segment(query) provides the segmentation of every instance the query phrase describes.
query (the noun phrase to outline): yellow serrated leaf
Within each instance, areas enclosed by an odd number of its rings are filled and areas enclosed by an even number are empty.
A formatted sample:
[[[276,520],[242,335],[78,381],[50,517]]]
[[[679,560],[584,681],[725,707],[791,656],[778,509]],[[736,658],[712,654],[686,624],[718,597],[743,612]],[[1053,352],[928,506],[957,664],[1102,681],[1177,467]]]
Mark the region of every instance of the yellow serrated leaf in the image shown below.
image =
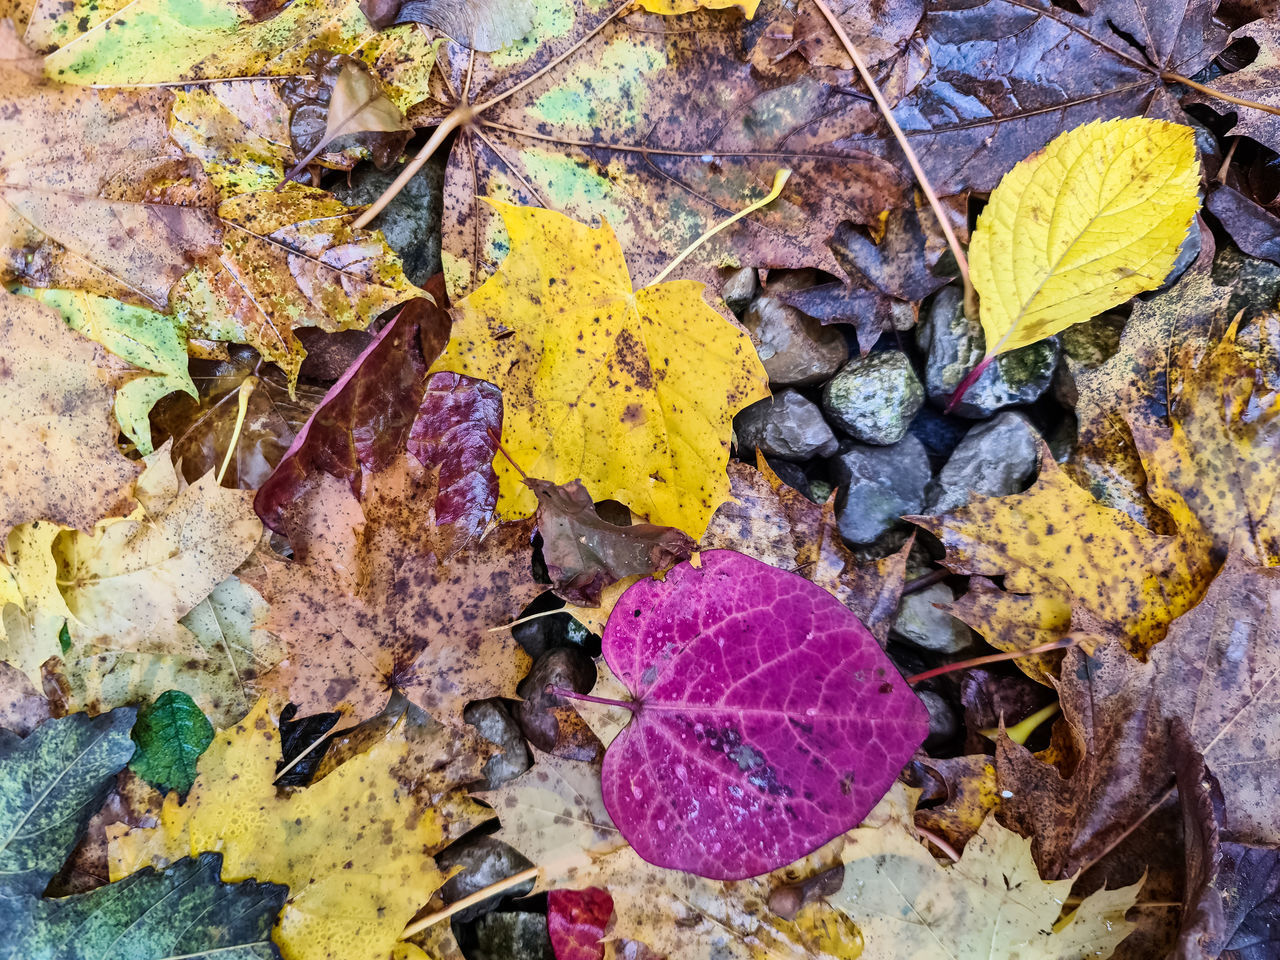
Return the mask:
[[[504,218],[512,250],[489,281],[458,303],[452,339],[433,369],[451,371],[493,382],[502,389],[504,409],[502,440],[508,455],[530,476],[562,484],[580,478],[595,500],[617,499],[651,522],[677,527],[697,539],[730,491],[726,468],[734,413],[768,394],[766,374],[747,335],[705,303],[702,284],[684,279],[634,290],[621,248],[608,223],[594,229],[555,212],[490,201]],[[538,501],[505,455],[494,459],[500,483],[499,513],[506,519],[532,516]]]
[[[1189,127],[1143,117],[1085,124],[1059,136],[1042,151],[1015,166],[996,188],[978,221],[969,253],[972,282],[979,295],[988,358],[1034,343],[1161,284],[1170,271],[1198,207],[1197,190],[1199,175],[1193,133]]]
[[[664,15],[674,15],[690,13],[700,9],[726,9],[734,7],[740,8],[747,19],[752,19],[761,0],[639,0],[639,6],[649,12]]]

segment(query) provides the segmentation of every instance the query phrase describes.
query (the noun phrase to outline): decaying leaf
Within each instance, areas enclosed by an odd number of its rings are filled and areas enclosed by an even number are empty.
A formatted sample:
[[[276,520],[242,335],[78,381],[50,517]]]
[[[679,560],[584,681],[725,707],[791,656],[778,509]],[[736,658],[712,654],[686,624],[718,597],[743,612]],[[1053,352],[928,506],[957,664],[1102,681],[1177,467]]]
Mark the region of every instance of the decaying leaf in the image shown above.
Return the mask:
[[[1160,285],[1171,269],[1197,209],[1198,167],[1192,128],[1164,122],[1137,118],[1089,124],[1061,134],[1039,153],[1015,166],[1001,181],[980,216],[969,252],[973,283],[978,292],[988,358],[1034,343]]]
[[[556,593],[572,603],[597,605],[603,588],[626,577],[647,575],[687,560],[695,545],[688,536],[676,529],[649,524],[616,525],[600,516],[589,494],[579,481],[558,485],[540,480],[525,480],[538,498],[537,524],[543,539],[543,553]]]
[[[457,305],[453,337],[434,367],[493,382],[503,393],[503,443],[509,456],[527,475],[560,484],[580,479],[595,500],[617,499],[648,520],[700,537],[716,507],[728,497],[727,463],[733,413],[767,395],[767,377],[746,334],[707,306],[700,283],[679,280],[634,291],[621,247],[608,225],[592,229],[553,212],[496,203],[511,237],[511,251],[496,274]],[[499,515],[517,518],[533,515],[536,496],[506,457],[494,461],[499,480]]]
[[[155,829],[109,827],[112,879],[128,876],[147,865],[164,866],[187,856],[213,850],[223,854],[222,879],[231,882],[251,878],[286,885],[290,891],[273,936],[286,960],[385,960],[406,924],[444,879],[430,858],[442,841],[442,821],[431,807],[406,789],[388,772],[410,749],[400,728],[302,791],[281,796],[274,785],[280,742],[276,719],[263,701],[237,726],[218,733],[199,763],[197,778],[184,803],[176,793],[167,794]]]
[[[904,824],[893,818],[884,824],[856,829],[844,837],[841,856],[845,864],[844,885],[827,900],[849,915],[864,933],[867,960],[947,956],[960,960],[985,960],[995,957],[1033,956],[1050,960],[1076,960],[1081,957],[1108,958],[1133,927],[1124,916],[1136,900],[1141,883],[1118,889],[1097,891],[1070,910],[1064,922],[1059,920],[1074,879],[1043,881],[1031,856],[1031,843],[989,818],[968,843],[958,864],[942,867]]]
[[[762,874],[799,858],[855,824],[872,808],[928,731],[925,710],[864,626],[830,594],[802,578],[732,551],[702,552],[698,564],[679,564],[661,580],[643,580],[630,587],[615,607],[601,640],[604,657],[635,698],[632,721],[609,746],[603,765],[604,797],[611,816],[638,854],[651,863],[718,879],[736,879]]]
[[[1211,85],[1217,91],[1274,107],[1280,105],[1280,29],[1272,16],[1245,25],[1231,34],[1230,41],[1251,40],[1259,46],[1257,56],[1248,66],[1214,80]],[[1224,102],[1212,95],[1196,92],[1188,99],[1208,105],[1222,113],[1233,113],[1237,122],[1229,129],[1232,135],[1250,137],[1274,149],[1280,148],[1280,136],[1276,129],[1275,115],[1249,106]]]
[[[69,329],[55,310],[0,289],[0,378],[4,384],[4,402],[0,407],[0,535],[7,536],[13,526],[41,519],[87,531],[104,516],[123,514],[132,507],[130,489],[138,468],[116,449],[117,432],[111,413],[113,390],[121,381],[119,367],[113,367],[104,350]],[[86,488],[84,477],[94,477],[94,483]]]
[[[533,25],[534,3],[529,0],[416,0],[361,0],[361,8],[374,26],[382,29],[394,24],[419,23],[434,28],[458,43],[478,51],[493,52],[523,37]]]
[[[615,911],[609,938],[645,944],[656,956],[689,960],[835,960],[856,955],[862,942],[855,927],[824,903],[811,904],[793,920],[785,920],[768,908],[769,895],[776,886],[791,884],[838,864],[838,842],[819,849],[803,860],[763,877],[735,882],[715,882],[688,873],[655,867],[641,859],[624,841],[605,809],[598,766],[536,753],[534,768],[497,790],[482,795],[500,814],[503,826],[497,835],[540,867],[536,890],[606,888],[613,901]]]

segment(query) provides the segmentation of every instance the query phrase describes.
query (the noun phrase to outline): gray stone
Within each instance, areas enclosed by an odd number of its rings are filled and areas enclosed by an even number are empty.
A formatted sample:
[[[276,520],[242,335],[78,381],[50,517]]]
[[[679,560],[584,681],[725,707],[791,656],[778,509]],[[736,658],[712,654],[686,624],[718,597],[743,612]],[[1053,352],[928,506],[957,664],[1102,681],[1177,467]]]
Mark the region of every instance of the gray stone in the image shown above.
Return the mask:
[[[807,460],[816,456],[825,457],[834,454],[838,448],[838,441],[816,405],[794,390],[783,390],[772,397],[758,402],[743,410],[735,420],[734,427],[739,447],[745,451],[757,449],[768,456],[795,461]]]
[[[446,874],[454,868],[461,868],[460,872],[450,878],[441,888],[440,892],[445,904],[451,904],[488,886],[528,868],[533,865],[513,848],[491,836],[469,836],[456,841],[436,856],[437,867]],[[456,914],[461,923],[492,910],[503,897],[517,897],[530,893],[535,881],[531,880],[470,906]]]
[[[947,584],[937,583],[902,597],[897,616],[892,626],[894,636],[917,647],[939,653],[950,654],[958,653],[973,646],[974,636],[967,626],[933,604],[951,604],[955,598]]]
[[[732,272],[725,280],[721,289],[721,295],[727,305],[735,314],[741,314],[750,304],[758,292],[759,288],[757,272],[755,268],[747,267]]]
[[[543,913],[492,913],[481,917],[475,922],[476,948],[470,952],[471,960],[555,960],[554,952],[548,935],[547,918]]]
[[[980,322],[966,320],[963,311],[963,292],[950,285],[939,291],[926,317],[917,328],[917,344],[926,355],[925,386],[930,402],[944,408],[962,380],[982,359],[986,351],[985,339]],[[958,416],[981,419],[1006,406],[1031,403],[1042,395],[1051,383],[1060,351],[1059,339],[1052,337],[999,356],[967,390],[952,412]]]
[[[831,461],[833,479],[842,492],[837,518],[841,535],[853,544],[870,544],[898,524],[900,516],[920,513],[923,508],[926,487],[931,479],[929,460],[923,444],[912,435],[895,444],[886,446],[853,445]]]
[[[463,710],[464,720],[475,727],[482,736],[499,746],[502,750],[487,761],[483,769],[487,789],[494,789],[520,775],[532,766],[532,759],[519,727],[502,700],[496,698],[469,703]]]
[[[929,721],[929,732],[924,743],[925,749],[932,749],[948,742],[958,734],[959,726],[955,712],[947,701],[940,695],[932,691],[921,691],[917,694],[927,710]]]
[[[890,350],[852,359],[824,386],[822,397],[823,409],[844,432],[854,439],[867,443],[883,445],[897,443],[905,436],[912,419],[924,403],[924,390],[904,353]]]
[[[835,327],[824,327],[817,321],[771,297],[761,296],[753,301],[743,317],[743,323],[750,333],[770,382],[782,385],[798,385],[818,383],[830,378],[847,358],[848,350],[844,337]]]
[[[929,502],[929,512],[940,514],[954,510],[969,502],[973,495],[1002,496],[1021,492],[1036,470],[1040,440],[1039,434],[1026,417],[1017,412],[1007,411],[986,422],[974,426],[963,438],[939,473]]]
[[[370,228],[382,231],[390,247],[401,257],[406,277],[419,286],[441,270],[441,220],[445,154],[441,153],[423,167],[372,222]],[[350,185],[341,180],[333,189],[334,195],[345,204],[356,206],[372,203],[394,180],[401,170],[399,163],[384,171],[379,171],[370,164],[361,164],[352,172]]]

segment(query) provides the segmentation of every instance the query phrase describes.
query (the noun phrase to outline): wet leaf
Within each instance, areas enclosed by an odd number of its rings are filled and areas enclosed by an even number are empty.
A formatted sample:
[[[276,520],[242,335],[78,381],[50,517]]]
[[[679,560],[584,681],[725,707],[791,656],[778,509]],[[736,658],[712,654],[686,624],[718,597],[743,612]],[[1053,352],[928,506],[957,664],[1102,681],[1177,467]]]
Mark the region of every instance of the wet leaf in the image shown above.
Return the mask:
[[[604,797],[611,816],[639,855],[652,863],[719,879],[734,879],[768,872],[802,856],[857,823],[877,801],[926,732],[925,710],[859,620],[827,593],[801,578],[729,550],[701,553],[699,566],[680,564],[659,581],[645,580],[633,585],[618,602],[602,637],[604,657],[637,701],[632,721],[610,745],[604,761]]]
[[[828,5],[865,61],[874,66],[895,56],[912,37],[924,11],[923,0],[843,0]],[[814,4],[799,4],[794,12],[782,7],[779,18],[772,24],[769,38],[787,50],[796,49],[811,65],[852,71],[854,66],[843,45]]]
[[[384,28],[393,24],[420,23],[433,28],[458,43],[478,51],[493,52],[523,37],[533,25],[534,3],[529,0],[416,0],[362,0],[361,8],[374,26]]]
[[[1124,916],[1137,899],[1140,884],[1092,893],[1059,922],[1073,880],[1043,881],[1031,856],[1031,844],[989,817],[966,847],[959,863],[942,867],[903,824],[894,819],[882,825],[855,829],[845,838],[841,856],[845,862],[844,886],[828,900],[855,920],[866,939],[866,959],[945,955],[960,960],[983,960],[995,956],[1015,956],[1022,952],[1049,960],[1072,960],[1081,956],[1108,958],[1133,927]]]
[[[114,413],[120,428],[134,443],[140,454],[149,455],[153,450],[148,417],[153,406],[163,397],[179,390],[196,398],[197,392],[188,373],[186,345],[173,319],[155,311],[83,292],[21,288],[17,292],[33,298],[58,311],[69,326],[105,347],[123,360],[154,375],[132,377],[116,390]]]
[[[288,659],[257,681],[262,689],[297,704],[304,714],[337,710],[349,719],[362,720],[380,712],[395,688],[442,722],[460,727],[462,708],[468,700],[512,695],[529,662],[508,632],[488,629],[511,621],[540,591],[529,573],[531,524],[504,524],[458,550],[454,530],[437,516],[436,523],[423,522],[438,490],[435,472],[403,453],[385,470],[365,477],[360,501],[351,494],[348,484],[322,473],[316,478],[311,492],[293,505],[286,524],[295,553],[294,561],[261,555],[262,571],[252,577],[271,605],[270,628],[288,645]]]
[[[651,521],[700,536],[716,507],[728,497],[727,464],[733,414],[767,394],[766,375],[745,333],[705,304],[701,284],[678,280],[635,291],[617,239],[608,225],[592,229],[553,212],[495,203],[512,238],[512,250],[497,273],[457,305],[453,338],[434,367],[493,382],[503,393],[503,443],[507,454],[527,475],[561,485],[579,479],[595,500],[617,499]],[[537,499],[505,456],[494,461],[499,480],[498,515],[509,519],[533,515]]]
[[[613,913],[613,902],[607,891],[601,888],[589,888],[581,891],[567,890],[553,890],[548,893],[548,932],[557,960],[604,960],[605,947],[602,941],[609,921]]]
[[[128,956],[137,960],[161,960],[178,956],[200,960],[232,956],[240,960],[267,960],[281,956],[270,940],[270,929],[286,897],[284,887],[250,882],[228,885],[217,880],[221,858],[214,853],[195,859],[184,859],[165,872],[145,871],[106,887],[60,899],[0,898],[0,921],[7,931],[7,956],[44,960],[74,960],[91,955],[112,955],[122,942],[127,943]]]
[[[0,867],[5,895],[0,901],[22,894],[39,895],[78,842],[87,821],[107,793],[112,779],[128,762],[135,749],[128,733],[134,721],[134,710],[122,709],[94,719],[81,715],[45,721],[24,740],[7,731],[0,731],[0,837]]]
[[[932,774],[941,780],[946,790],[946,795],[941,803],[917,810],[915,820],[917,826],[939,835],[957,850],[962,850],[972,837],[978,833],[988,816],[999,804],[995,766],[992,758],[984,755],[970,755],[940,759],[924,759],[919,762]]]
[[[400,728],[301,792],[280,796],[273,784],[280,743],[275,716],[262,701],[240,725],[218,733],[199,763],[197,779],[183,804],[175,792],[166,796],[156,829],[109,828],[112,880],[127,876],[148,865],[160,866],[213,849],[223,854],[221,879],[230,882],[251,878],[287,886],[290,893],[273,934],[285,957],[301,960],[384,960],[406,924],[443,880],[429,855],[441,845],[442,822],[429,805],[412,797],[388,771],[410,750]]]
[[[131,735],[139,749],[130,763],[130,769],[149,783],[163,790],[187,791],[195,780],[197,760],[215,736],[213,727],[192,699],[179,691],[164,691],[153,703],[144,705],[140,710]]]
[[[1056,137],[1044,150],[1019,164],[1000,182],[980,216],[969,251],[973,282],[979,297],[988,358],[1034,343],[1128,300],[1137,293],[1158,287],[1169,273],[1198,206],[1198,167],[1192,128],[1158,121],[1137,118],[1084,125]]]
[[[538,498],[537,524],[543,539],[543,553],[555,592],[570,602],[591,605],[599,604],[601,589],[628,576],[647,575],[688,559],[695,543],[685,534],[673,528],[648,524],[616,525],[601,517],[585,488],[578,480],[561,486],[541,480],[525,480]]]
[[[26,298],[0,291],[0,376],[4,381],[5,402],[0,407],[0,446],[5,468],[0,473],[0,533],[6,536],[14,525],[43,519],[88,531],[102,517],[125,513],[132,507],[130,488],[138,470],[116,447],[117,432],[111,411],[114,387],[122,381],[120,368],[113,365],[103,349],[70,330],[55,311]],[[92,487],[86,488],[83,481],[87,475],[95,478]]]

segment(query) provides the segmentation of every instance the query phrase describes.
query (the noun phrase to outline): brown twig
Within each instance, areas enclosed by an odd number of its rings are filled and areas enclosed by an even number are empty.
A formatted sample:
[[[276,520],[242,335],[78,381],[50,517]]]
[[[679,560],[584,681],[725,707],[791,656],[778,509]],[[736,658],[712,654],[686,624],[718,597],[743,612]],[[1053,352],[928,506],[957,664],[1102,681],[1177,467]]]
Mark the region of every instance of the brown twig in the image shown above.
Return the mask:
[[[1162,80],[1183,84],[1201,93],[1226,102],[1255,109],[1275,115],[1280,116],[1280,109],[1260,102],[1243,99],[1195,81],[1176,73],[1167,71],[1160,74]]]
[[[463,103],[458,106],[444,119],[418,153],[405,167],[393,182],[353,223],[353,229],[360,229],[366,226],[394,199],[425,164],[453,130],[469,122],[474,114],[470,104]]]
[[[927,840],[944,853],[953,863],[959,861],[960,856],[953,846],[936,833],[915,824],[914,828],[916,832]]]
[[[918,592],[944,580],[951,575],[950,571],[941,568],[929,572],[906,583],[901,592],[902,597]]]
[[[407,939],[435,924],[473,905],[505,891],[537,876],[538,867],[533,866],[487,886],[441,909],[408,924],[399,939]]]
[[[812,0],[838,37],[870,92],[899,145],[938,221],[959,268],[964,290],[965,313],[971,319],[977,318],[977,297],[970,280],[967,257],[931,184],[924,172],[913,149],[893,115],[892,111],[862,58],[843,28],[824,0]]]
[[[907,682],[912,685],[940,675],[987,664],[1023,658],[1029,656],[1075,646],[1079,639],[1071,635],[1063,638],[1023,650],[976,657],[941,666],[906,678]]]

